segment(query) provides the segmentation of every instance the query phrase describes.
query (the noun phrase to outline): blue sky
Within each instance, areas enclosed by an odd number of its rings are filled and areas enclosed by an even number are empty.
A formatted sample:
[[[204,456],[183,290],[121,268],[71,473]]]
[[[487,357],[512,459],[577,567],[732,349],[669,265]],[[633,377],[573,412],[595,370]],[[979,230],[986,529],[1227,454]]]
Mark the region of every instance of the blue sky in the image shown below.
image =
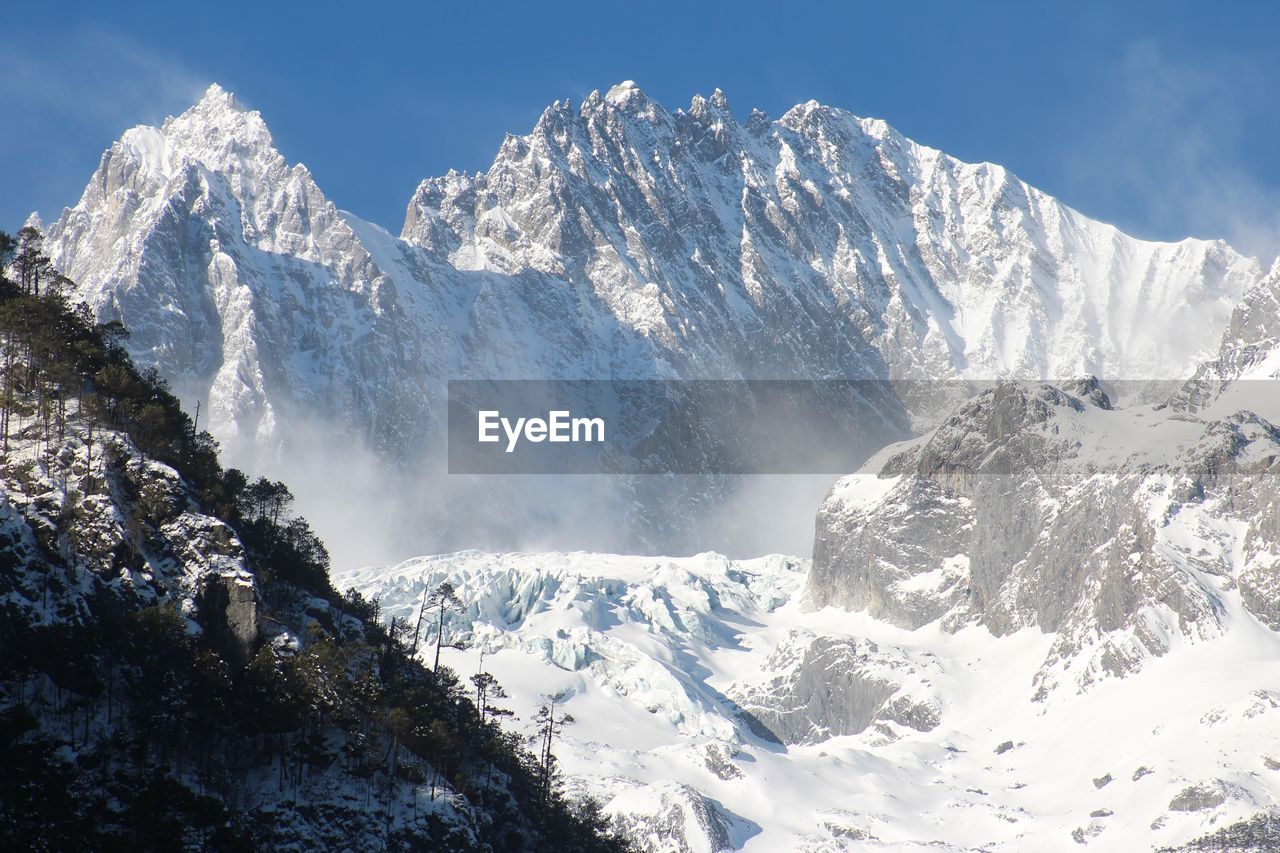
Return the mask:
[[[1144,237],[1222,236],[1269,258],[1280,248],[1280,50],[1280,9],[1269,3],[1126,2],[700,3],[647,3],[287,4],[60,3],[11,5],[0,30],[0,228],[15,229],[31,208],[49,216],[75,201],[105,148],[130,124],[154,123],[185,108],[209,82],[218,81],[263,113],[286,159],[305,162],[334,203],[398,231],[407,199],[420,178],[453,169],[485,169],[506,132],[526,133],[546,104],[630,78],[672,110],[719,86],[741,117],[756,106],[775,116],[809,98],[888,121],[909,136],[964,159],[996,161],[1080,210]]]

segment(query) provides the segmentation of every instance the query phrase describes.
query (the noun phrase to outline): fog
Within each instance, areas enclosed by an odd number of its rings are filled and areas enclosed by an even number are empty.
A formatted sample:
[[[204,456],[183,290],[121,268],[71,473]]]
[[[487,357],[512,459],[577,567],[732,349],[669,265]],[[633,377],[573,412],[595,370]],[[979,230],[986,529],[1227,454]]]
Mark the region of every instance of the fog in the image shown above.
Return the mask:
[[[295,496],[295,511],[308,519],[329,548],[335,571],[389,564],[424,555],[471,549],[486,551],[591,551],[676,556],[715,551],[737,559],[775,553],[806,557],[812,554],[815,517],[833,483],[892,440],[907,437],[874,407],[859,408],[865,414],[825,419],[816,411],[766,398],[749,425],[727,444],[720,440],[721,423],[684,409],[674,423],[663,423],[646,437],[662,436],[657,452],[683,461],[729,450],[729,463],[756,460],[807,473],[721,474],[654,473],[650,474],[451,474],[443,440],[422,443],[415,457],[377,451],[348,427],[316,418],[288,417],[287,451],[227,446],[223,462],[288,483]],[[1103,383],[1111,400],[1121,405],[1168,399],[1187,392],[1182,382]],[[897,387],[936,405],[937,417],[945,416],[963,389],[977,390],[964,382]],[[1277,383],[1240,384],[1222,403],[1268,411],[1262,404]],[[1085,394],[1089,388],[1068,382],[1059,384]],[[655,445],[645,444],[645,453],[653,455]],[[819,444],[815,423],[827,444]]]
[[[816,511],[836,477],[830,474],[723,476],[663,475],[449,475],[443,453],[426,454],[417,464],[391,463],[355,437],[314,425],[291,432],[289,453],[242,450],[225,454],[225,463],[287,483],[295,496],[294,511],[308,520],[330,549],[334,571],[394,563],[422,555],[470,549],[490,551],[604,551],[676,556],[713,550],[737,558],[773,553],[807,556],[811,553]]]

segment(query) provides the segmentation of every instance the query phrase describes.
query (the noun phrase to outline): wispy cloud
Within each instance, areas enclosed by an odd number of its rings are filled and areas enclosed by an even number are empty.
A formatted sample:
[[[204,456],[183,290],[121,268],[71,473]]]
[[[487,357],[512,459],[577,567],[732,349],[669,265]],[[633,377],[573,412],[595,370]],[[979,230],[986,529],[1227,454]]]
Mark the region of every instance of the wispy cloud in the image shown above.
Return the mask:
[[[141,122],[157,122],[191,104],[209,81],[175,57],[157,53],[123,36],[95,29],[82,29],[59,35],[56,40],[0,33],[0,103],[4,104],[6,127],[14,131],[0,135],[0,161],[6,165],[0,176],[0,227],[14,227],[32,208],[50,214],[76,198],[100,151],[125,129]]]
[[[56,44],[31,44],[12,35],[0,36],[0,98],[21,114],[32,114],[77,123],[129,126],[142,119],[153,120],[197,97],[207,82],[176,58],[160,55],[120,35],[97,30],[81,30],[59,39]]]
[[[1271,97],[1261,89],[1260,75],[1241,61],[1224,58],[1210,66],[1171,56],[1157,40],[1141,40],[1130,45],[1109,70],[1110,91],[1104,93],[1088,121],[1085,141],[1075,134],[1062,155],[1069,181],[1078,188],[1077,198],[1105,199],[1109,208],[1130,211],[1134,220],[1147,224],[1140,236],[1172,238],[1188,235],[1225,238],[1241,251],[1270,260],[1280,251],[1280,189],[1267,186],[1245,168],[1244,146],[1250,132],[1243,107],[1250,99]]]

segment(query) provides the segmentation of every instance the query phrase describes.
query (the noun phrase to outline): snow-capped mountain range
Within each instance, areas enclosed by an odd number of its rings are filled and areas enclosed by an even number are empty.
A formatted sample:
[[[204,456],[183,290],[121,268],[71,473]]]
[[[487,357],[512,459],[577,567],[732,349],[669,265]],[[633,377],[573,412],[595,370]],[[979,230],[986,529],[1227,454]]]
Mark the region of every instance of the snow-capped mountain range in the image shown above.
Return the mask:
[[[1045,377],[1181,378],[1216,348],[1234,307],[1262,271],[1221,241],[1144,242],[1083,216],[992,164],[968,165],[903,137],[887,125],[809,101],[773,121],[758,112],[740,124],[720,92],[670,113],[628,81],[573,107],[557,100],[526,137],[508,136],[487,173],[428,179],[413,194],[399,239],[333,206],[302,165],[289,166],[275,149],[264,121],[215,84],[193,108],[159,128],[134,127],[107,151],[81,199],[48,227],[50,255],[99,314],[127,317],[135,333],[129,348],[203,395],[220,436],[280,442],[279,411],[327,405],[387,443],[421,438],[399,430],[420,423],[424,381],[465,376],[596,377]]]
[[[419,473],[441,443],[443,381],[458,378],[1070,378],[1088,374],[1123,379],[1183,379],[1214,353],[1241,297],[1261,276],[1260,266],[1219,241],[1145,242],[1089,219],[992,164],[967,164],[905,138],[883,123],[809,101],[772,120],[758,111],[738,122],[720,91],[670,112],[627,81],[574,105],[557,100],[527,136],[508,136],[486,173],[426,179],[413,194],[399,238],[334,206],[303,165],[290,166],[275,149],[264,121],[215,84],[192,109],[158,127],[134,127],[108,150],[80,201],[48,226],[48,252],[101,318],[123,318],[133,333],[127,348],[140,363],[158,365],[190,407],[197,401],[231,462],[303,476],[282,461],[309,455],[354,481],[372,456]],[[905,401],[927,423],[956,399]],[[538,501],[502,494],[507,505],[532,505],[530,526],[544,525]],[[487,491],[470,502],[478,519],[497,498]]]

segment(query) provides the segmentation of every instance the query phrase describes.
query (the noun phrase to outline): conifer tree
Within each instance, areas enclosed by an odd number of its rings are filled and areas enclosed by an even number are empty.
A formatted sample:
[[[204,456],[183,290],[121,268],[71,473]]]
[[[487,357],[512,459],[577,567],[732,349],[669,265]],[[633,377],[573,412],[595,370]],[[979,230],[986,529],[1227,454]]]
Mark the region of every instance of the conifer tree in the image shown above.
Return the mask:
[[[443,634],[446,612],[451,608],[461,609],[462,603],[453,585],[447,581],[443,581],[435,587],[424,600],[419,619],[420,626],[423,614],[429,610],[435,612],[437,620],[437,632],[433,670],[438,673],[439,669],[440,654],[443,644]]]
[[[555,792],[556,766],[557,760],[553,752],[554,742],[565,726],[576,722],[572,716],[563,712],[557,715],[557,704],[563,701],[565,695],[557,693],[549,697],[534,717],[540,746],[539,761],[541,794],[544,802],[548,802]]]

